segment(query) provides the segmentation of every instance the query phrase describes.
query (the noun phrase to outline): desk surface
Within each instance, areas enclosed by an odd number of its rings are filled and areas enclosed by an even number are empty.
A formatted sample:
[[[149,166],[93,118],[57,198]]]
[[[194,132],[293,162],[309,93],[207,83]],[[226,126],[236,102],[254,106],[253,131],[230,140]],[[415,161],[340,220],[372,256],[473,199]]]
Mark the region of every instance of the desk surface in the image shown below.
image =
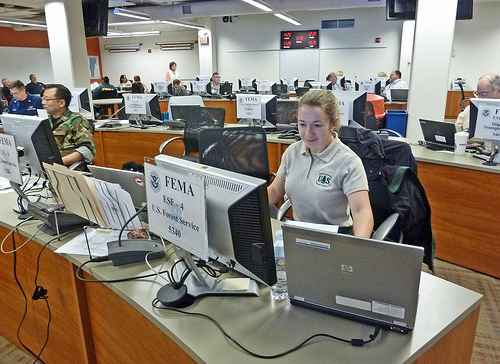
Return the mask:
[[[419,303],[415,329],[408,335],[383,330],[376,342],[358,348],[330,340],[317,340],[294,353],[274,361],[286,363],[322,362],[329,363],[360,363],[365,362],[388,363],[412,363],[458,324],[479,307],[482,295],[422,272]],[[291,305],[288,301],[271,301],[268,287],[260,286],[260,297],[235,297],[231,298],[211,297],[201,299],[184,311],[205,313],[217,320],[230,334],[252,351],[268,355],[287,350],[314,333],[326,333],[347,338],[368,338],[374,329],[367,325]],[[152,308],[151,303],[157,292],[165,282],[158,278],[106,285],[155,325],[198,362],[232,362],[255,363],[264,361],[249,356],[229,343],[212,323],[204,319]],[[121,278],[150,272],[146,265],[141,263],[123,267],[113,267],[110,261],[93,265],[86,270],[97,279]],[[9,208],[0,212],[1,225],[10,228],[19,222]],[[77,265],[87,260],[87,256],[65,256],[69,261]],[[8,207],[15,202],[14,194],[1,195],[1,199]],[[36,225],[31,223],[20,230],[23,235],[29,237]],[[167,266],[171,263],[159,260],[152,262],[156,269]],[[42,233],[34,239],[43,243],[49,239]],[[53,250],[60,246],[62,242],[55,242],[48,246]],[[106,326],[115,323],[101,323]],[[457,341],[458,348],[463,343]]]

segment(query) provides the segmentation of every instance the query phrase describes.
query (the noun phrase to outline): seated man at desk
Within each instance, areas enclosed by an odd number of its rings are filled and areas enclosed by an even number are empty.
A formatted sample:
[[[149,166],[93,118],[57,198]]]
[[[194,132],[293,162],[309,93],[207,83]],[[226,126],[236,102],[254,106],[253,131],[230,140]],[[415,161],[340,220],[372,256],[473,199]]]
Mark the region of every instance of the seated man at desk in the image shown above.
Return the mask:
[[[220,91],[221,77],[219,73],[215,71],[212,75],[211,81],[207,86],[206,91],[211,95],[220,95]]]
[[[330,81],[332,84],[332,90],[343,90],[341,86],[337,83],[338,81],[338,76],[336,72],[330,72],[326,78],[326,81]]]
[[[389,78],[388,83],[385,88],[382,92],[382,96],[383,96],[390,101],[391,99],[390,94],[390,90],[393,89],[409,89],[409,85],[405,81],[401,80],[401,72],[398,70],[393,70],[390,75]]]
[[[42,90],[42,100],[43,108],[47,111],[55,138],[57,144],[61,153],[64,165],[70,165],[78,161],[85,160],[89,164],[92,160],[96,151],[92,127],[89,121],[80,114],[72,112],[68,107],[70,104],[72,97],[70,90],[63,85],[59,84],[53,84]]]
[[[479,98],[500,99],[500,75],[491,73],[487,73],[479,78],[476,89],[476,91],[474,91],[474,95]],[[462,131],[468,131],[469,127],[470,115],[470,106],[467,106],[458,116],[455,124],[457,132]]]
[[[173,96],[188,96],[189,94],[186,88],[182,85],[181,86],[181,82],[179,79],[175,79],[172,81],[171,88],[169,84],[168,90],[169,88],[169,93]]]
[[[110,84],[110,82],[109,77],[105,76],[102,79],[102,84],[100,85],[92,91],[92,95],[94,99],[116,98],[118,93],[116,87]]]
[[[19,80],[16,80],[10,83],[10,90],[13,96],[9,103],[8,113],[13,114],[36,116],[38,115],[37,109],[43,108],[42,103],[40,96],[36,95],[32,95],[27,93],[23,82]]]
[[[29,76],[30,82],[26,85],[26,89],[27,93],[39,95],[40,94],[42,89],[46,87],[42,82],[38,82],[35,74],[30,74]]]

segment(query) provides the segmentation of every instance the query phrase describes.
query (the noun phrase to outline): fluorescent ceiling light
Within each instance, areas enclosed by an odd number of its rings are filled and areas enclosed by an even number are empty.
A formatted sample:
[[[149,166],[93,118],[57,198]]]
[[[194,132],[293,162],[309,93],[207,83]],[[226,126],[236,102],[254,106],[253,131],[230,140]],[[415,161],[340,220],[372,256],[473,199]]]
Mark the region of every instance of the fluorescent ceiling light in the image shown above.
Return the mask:
[[[274,13],[275,16],[279,18],[295,25],[301,25],[301,23],[296,19],[287,14],[283,13]]]
[[[143,43],[124,43],[120,44],[116,44],[108,45],[104,45],[104,49],[108,50],[109,49],[139,49],[142,44]]]
[[[130,37],[149,36],[160,35],[160,31],[140,31],[138,32],[118,33],[110,34],[106,36],[102,37],[105,38],[115,38]]]
[[[270,12],[273,10],[270,5],[260,0],[241,0],[266,12]]]
[[[113,13],[117,15],[145,20],[151,20],[151,15],[144,13],[130,10],[123,8],[114,8],[114,9]]]
[[[28,20],[24,19],[20,19],[8,18],[0,17],[0,23],[11,24],[38,27],[47,28],[47,26],[44,22],[40,21]]]
[[[163,23],[167,24],[174,25],[191,28],[202,30],[206,28],[205,27],[198,24],[175,20],[160,20],[159,23]]]
[[[145,25],[158,23],[158,21],[156,20],[146,20],[144,21],[140,21],[122,22],[112,23],[108,23],[108,26],[128,26]]]

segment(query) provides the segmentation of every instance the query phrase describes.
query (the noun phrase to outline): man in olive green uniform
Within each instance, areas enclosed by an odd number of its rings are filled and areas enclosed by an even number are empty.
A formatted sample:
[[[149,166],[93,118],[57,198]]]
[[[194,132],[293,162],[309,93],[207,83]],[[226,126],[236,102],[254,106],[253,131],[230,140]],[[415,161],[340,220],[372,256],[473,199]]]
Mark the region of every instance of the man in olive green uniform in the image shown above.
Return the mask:
[[[96,151],[92,128],[90,122],[80,114],[75,113],[68,109],[72,96],[70,90],[61,84],[53,84],[42,90],[42,105],[49,115],[49,119],[51,123],[54,135],[61,154],[64,165],[70,165],[76,162],[83,160],[88,163],[92,161]]]

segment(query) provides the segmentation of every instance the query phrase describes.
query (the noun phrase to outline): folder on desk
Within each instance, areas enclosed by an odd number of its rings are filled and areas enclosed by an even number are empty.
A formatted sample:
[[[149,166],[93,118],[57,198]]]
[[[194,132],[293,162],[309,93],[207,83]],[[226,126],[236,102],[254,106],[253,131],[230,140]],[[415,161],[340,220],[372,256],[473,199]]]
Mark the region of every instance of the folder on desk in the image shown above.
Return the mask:
[[[359,321],[406,333],[413,329],[416,317],[423,251],[421,247],[412,246],[368,239],[285,223],[282,227],[284,240],[287,280],[289,297],[292,304]]]
[[[120,229],[136,212],[131,196],[118,185],[87,177],[80,172],[69,170],[64,166],[55,164],[51,165],[44,163],[44,168],[48,174],[56,194],[61,200],[67,210],[102,227],[114,229]],[[129,228],[142,228],[139,220],[136,216],[129,224]]]

